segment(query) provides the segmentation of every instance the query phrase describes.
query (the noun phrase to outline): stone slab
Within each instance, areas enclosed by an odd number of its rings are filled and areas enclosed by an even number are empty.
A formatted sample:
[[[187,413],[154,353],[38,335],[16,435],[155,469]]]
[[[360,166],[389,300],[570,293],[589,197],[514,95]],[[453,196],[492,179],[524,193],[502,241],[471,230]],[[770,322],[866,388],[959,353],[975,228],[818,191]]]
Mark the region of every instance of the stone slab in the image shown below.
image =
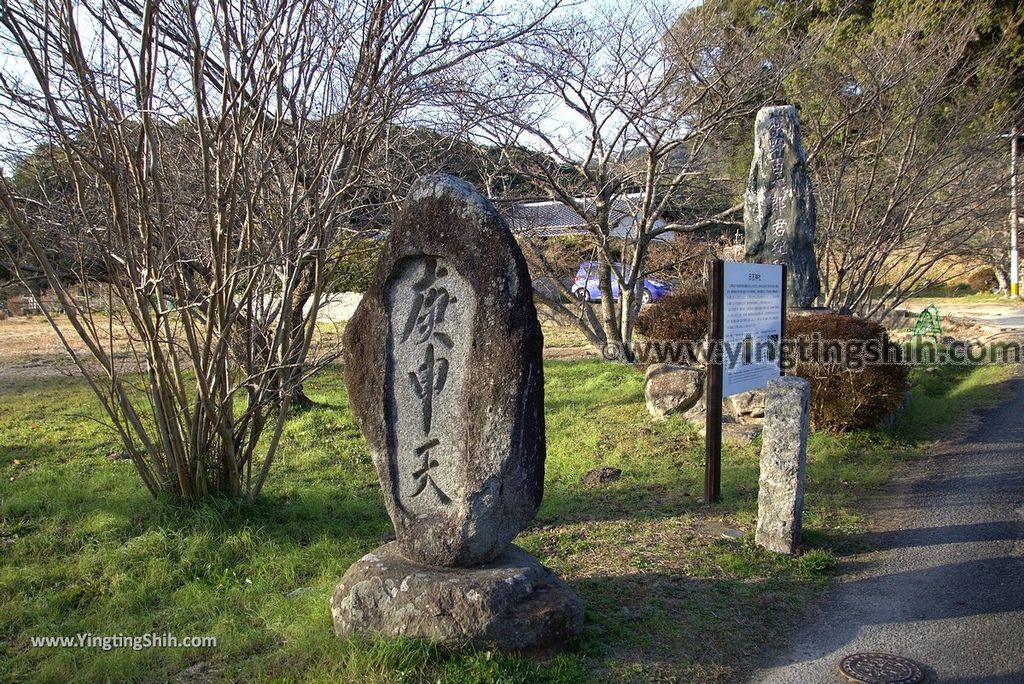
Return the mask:
[[[404,558],[396,541],[376,549],[351,566],[337,587],[331,599],[331,611],[336,633],[343,637],[359,634],[419,638],[455,645],[469,643],[482,648],[492,647],[512,651],[548,651],[579,635],[583,628],[583,610],[581,601],[571,588],[533,557],[514,545],[509,545],[500,557],[487,564],[471,568],[439,568],[420,565]]]
[[[801,141],[799,119],[795,106],[788,105],[761,108],[755,119],[755,147],[744,199],[744,229],[747,261],[762,263],[785,263],[789,273],[788,295],[791,305],[800,308],[809,307],[820,293],[820,280],[814,249],[816,226],[816,203],[805,153]]]

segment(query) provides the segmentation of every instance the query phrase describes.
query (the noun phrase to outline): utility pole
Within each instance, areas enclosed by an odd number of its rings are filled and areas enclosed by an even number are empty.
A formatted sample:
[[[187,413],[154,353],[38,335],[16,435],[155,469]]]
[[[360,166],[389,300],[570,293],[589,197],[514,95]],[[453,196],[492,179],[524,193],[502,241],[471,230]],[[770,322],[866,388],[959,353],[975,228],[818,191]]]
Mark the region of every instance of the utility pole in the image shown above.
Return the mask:
[[[1010,220],[1010,299],[1016,299],[1020,297],[1019,278],[1019,256],[1018,243],[1019,225],[1017,179],[1017,169],[1018,147],[1020,135],[1020,130],[1018,126],[1014,126],[1011,133],[1011,155],[1010,178],[1011,207]]]

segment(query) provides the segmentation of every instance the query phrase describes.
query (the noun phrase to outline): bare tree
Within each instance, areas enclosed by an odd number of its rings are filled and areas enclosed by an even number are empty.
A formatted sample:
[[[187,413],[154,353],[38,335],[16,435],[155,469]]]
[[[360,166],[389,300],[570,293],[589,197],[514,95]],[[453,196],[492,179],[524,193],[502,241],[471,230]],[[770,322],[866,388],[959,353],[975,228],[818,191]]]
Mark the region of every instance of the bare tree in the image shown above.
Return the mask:
[[[91,278],[83,269],[58,269],[42,228],[62,215],[20,192],[6,178],[0,182],[0,203],[24,248],[67,314],[66,320],[48,312],[49,321],[94,391],[150,492],[190,500],[213,494],[252,500],[263,486],[277,450],[293,391],[328,358],[307,358],[316,332],[316,313],[333,268],[361,228],[358,219],[376,199],[370,159],[394,125],[421,117],[434,99],[446,92],[448,73],[464,61],[531,31],[547,9],[528,17],[499,14],[492,3],[441,3],[425,0],[338,2],[331,0],[247,0],[236,4],[200,0],[0,1],[0,46],[26,66],[21,74],[12,67],[0,76],[0,95],[8,106],[7,123],[67,158],[75,195],[66,216],[73,240],[98,254],[109,287],[108,316],[97,315],[98,303],[77,294],[74,284]],[[133,362],[120,363],[111,345],[113,326],[120,324],[128,330]],[[21,278],[27,277],[23,257],[13,264]],[[80,355],[71,341],[79,337],[89,352]]]
[[[715,11],[698,9],[679,15],[661,9],[654,3],[629,3],[563,19],[561,29],[511,47],[486,65],[485,76],[463,98],[474,138],[499,146],[505,152],[498,163],[531,180],[538,194],[559,201],[579,214],[596,261],[601,302],[595,307],[575,302],[561,272],[546,260],[539,241],[524,235],[524,245],[537,277],[546,276],[557,292],[538,294],[540,302],[560,319],[577,326],[594,346],[629,344],[640,303],[651,245],[673,232],[689,232],[733,222],[741,207],[732,196],[714,197],[707,153],[722,130],[749,117],[775,92],[790,54],[776,33],[734,36],[726,18]],[[612,297],[613,280],[622,294],[617,302]]]
[[[818,247],[824,304],[833,309],[879,317],[932,283],[959,276],[970,262],[958,257],[979,257],[979,250],[988,250],[985,232],[1005,219],[1005,185],[993,171],[992,162],[1002,151],[997,137],[1015,106],[1007,108],[1000,100],[1008,88],[1009,70],[995,68],[1006,55],[998,44],[985,54],[972,53],[976,19],[969,12],[947,13],[940,28],[928,24],[936,19],[927,12],[907,11],[874,30],[851,37],[840,46],[805,54],[799,68],[804,74],[792,96],[808,105],[801,112],[818,199]]]

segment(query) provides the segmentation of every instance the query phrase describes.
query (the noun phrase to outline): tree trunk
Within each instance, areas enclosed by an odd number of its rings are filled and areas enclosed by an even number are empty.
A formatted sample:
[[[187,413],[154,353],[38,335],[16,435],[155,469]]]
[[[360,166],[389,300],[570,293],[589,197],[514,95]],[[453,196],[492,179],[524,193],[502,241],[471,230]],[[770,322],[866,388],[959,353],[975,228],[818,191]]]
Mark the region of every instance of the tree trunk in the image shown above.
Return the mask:
[[[998,264],[993,266],[993,271],[997,281],[998,293],[1004,295],[1009,293],[1009,273],[1007,269],[1000,264]]]

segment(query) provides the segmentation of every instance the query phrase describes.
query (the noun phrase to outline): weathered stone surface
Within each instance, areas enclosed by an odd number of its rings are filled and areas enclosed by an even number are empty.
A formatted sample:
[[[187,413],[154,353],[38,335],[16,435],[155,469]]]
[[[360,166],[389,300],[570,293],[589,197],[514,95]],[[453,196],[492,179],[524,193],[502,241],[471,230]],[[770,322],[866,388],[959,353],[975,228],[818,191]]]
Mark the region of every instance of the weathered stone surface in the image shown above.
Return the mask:
[[[765,411],[760,462],[758,516],[755,540],[759,546],[780,553],[794,553],[800,541],[803,501],[803,486],[806,457],[810,385],[807,380],[796,377],[783,377],[769,382],[766,388]]]
[[[336,633],[343,637],[358,633],[424,638],[451,644],[472,643],[480,647],[497,647],[506,650],[549,649],[582,632],[583,624],[582,603],[566,584],[531,556],[512,544],[507,547],[502,555],[490,563],[473,568],[440,568],[421,566],[402,557],[396,542],[377,549],[350,567],[331,598],[331,610]]]
[[[701,400],[703,393],[703,371],[690,367],[660,363],[651,365],[647,370],[645,376],[645,394],[647,409],[654,419],[663,420],[673,413],[683,413],[695,406]]]
[[[722,428],[722,436],[723,442],[735,446],[745,446],[751,444],[762,434],[763,430],[761,426],[757,425],[723,421]]]
[[[728,397],[725,401],[727,412],[739,422],[745,424],[760,424],[763,420],[764,416],[765,396],[763,391],[753,390]]]
[[[706,423],[706,409],[705,394],[702,390],[699,400],[692,407],[678,414],[682,419],[698,427],[703,430]],[[730,412],[728,403],[723,402],[722,425],[727,425],[736,423],[736,419]]]
[[[786,263],[789,273],[788,295],[792,305],[799,308],[809,307],[820,293],[820,282],[814,250],[814,240],[816,228],[816,206],[805,154],[801,142],[798,115],[794,106],[765,107],[759,111],[755,123],[755,149],[744,200],[744,223],[747,260],[759,263]]]
[[[800,309],[791,309],[787,311],[787,317],[797,317],[814,316],[822,314],[836,314],[837,312],[829,307],[819,306],[813,306]]]
[[[732,396],[723,400],[723,409],[722,420],[723,424],[739,423],[748,426],[759,426],[763,422],[764,412],[764,392],[757,390]],[[704,426],[706,415],[705,395],[701,387],[700,395],[696,402],[688,409],[675,412],[686,421]]]
[[[370,286],[346,329],[344,344],[345,373],[350,403],[371,451],[402,554],[412,561],[435,566],[470,566],[493,560],[534,516],[542,497],[545,449],[543,406],[542,333],[536,315],[526,263],[507,226],[487,200],[466,183],[449,176],[431,176],[418,181],[385,244]]]

